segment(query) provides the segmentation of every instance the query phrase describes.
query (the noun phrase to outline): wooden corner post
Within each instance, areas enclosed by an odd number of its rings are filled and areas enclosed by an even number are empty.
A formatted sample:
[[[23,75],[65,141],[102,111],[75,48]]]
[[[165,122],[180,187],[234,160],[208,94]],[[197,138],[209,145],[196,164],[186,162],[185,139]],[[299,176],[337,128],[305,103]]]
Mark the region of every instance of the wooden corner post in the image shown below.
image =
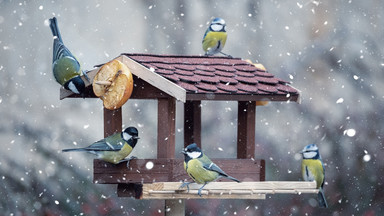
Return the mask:
[[[121,108],[114,110],[109,110],[104,107],[104,137],[107,137],[117,132],[121,132],[122,130],[122,112]]]
[[[237,158],[248,159],[255,157],[255,132],[256,110],[256,101],[238,101],[238,120],[237,143]]]
[[[169,158],[167,159],[175,158],[175,147],[176,109],[176,102],[174,98],[158,98],[158,127],[157,150],[157,158]],[[165,199],[164,211],[166,216],[183,215],[185,214],[185,200],[180,200]]]
[[[175,158],[175,134],[176,106],[176,102],[174,98],[162,98],[158,100],[158,120],[157,151],[157,158]]]
[[[192,143],[196,143],[201,149],[201,101],[187,101],[184,105],[184,147],[185,147]]]

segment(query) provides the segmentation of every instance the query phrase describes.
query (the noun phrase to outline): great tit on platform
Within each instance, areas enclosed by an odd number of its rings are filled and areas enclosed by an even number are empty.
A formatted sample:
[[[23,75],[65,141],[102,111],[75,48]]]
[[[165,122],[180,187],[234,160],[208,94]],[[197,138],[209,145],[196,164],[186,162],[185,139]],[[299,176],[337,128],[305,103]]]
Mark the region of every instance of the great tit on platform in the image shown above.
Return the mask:
[[[238,182],[241,182],[235,178],[228,175],[222,170],[205,155],[203,153],[196,143],[191,143],[193,144],[188,145],[185,149],[181,151],[185,157],[184,164],[184,168],[188,174],[195,182],[199,184],[204,184],[198,191],[198,195],[201,196],[201,192],[205,185],[210,182],[214,181],[222,177]],[[192,182],[185,182],[179,187],[182,188],[186,186],[190,190],[188,185]]]
[[[100,159],[110,163],[117,164],[123,162],[127,162],[127,168],[129,165],[129,161],[135,157],[128,158],[130,159],[125,159],[132,151],[136,144],[139,138],[138,135],[138,130],[134,127],[129,127],[120,133],[116,133],[101,140],[96,142],[85,148],[65,149],[61,150],[64,152],[76,151],[87,152],[94,154]]]
[[[86,73],[86,72],[81,70],[80,64],[78,61],[64,44],[59,30],[57,22],[56,17],[50,18],[50,26],[52,33],[54,37],[53,46],[53,62],[52,64],[53,74],[57,82],[61,85],[66,89],[71,91],[77,94],[83,94],[85,87],[85,82],[81,79],[80,75],[83,74],[89,82],[89,78]]]
[[[323,187],[324,186],[325,172],[324,166],[320,155],[319,150],[316,144],[311,144],[306,146],[305,146],[303,150],[299,153],[301,153],[303,157],[302,164],[302,175],[304,180],[307,181],[316,181],[317,185],[318,190],[319,188],[318,198],[319,206],[327,209],[328,205],[325,198]]]
[[[205,50],[205,55],[209,56],[214,55],[217,53],[220,53],[228,57],[232,57],[222,52],[221,51],[225,45],[227,39],[226,24],[224,20],[220,18],[215,18],[211,23],[204,35],[202,43],[203,47],[204,52]]]

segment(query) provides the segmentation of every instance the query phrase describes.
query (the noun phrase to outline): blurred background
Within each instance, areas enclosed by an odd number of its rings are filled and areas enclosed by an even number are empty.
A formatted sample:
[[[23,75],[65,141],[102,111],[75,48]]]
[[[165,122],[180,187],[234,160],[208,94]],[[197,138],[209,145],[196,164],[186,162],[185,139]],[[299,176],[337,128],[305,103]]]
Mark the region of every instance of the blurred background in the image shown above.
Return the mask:
[[[266,180],[301,180],[300,157],[297,153],[307,144],[315,143],[319,146],[326,168],[325,193],[330,207],[326,209],[317,208],[316,194],[289,195],[268,195],[266,200],[186,200],[186,215],[384,215],[384,199],[383,93],[384,72],[384,6],[381,0],[353,1],[250,1],[206,1],[202,0],[188,1],[135,1],[131,0],[113,1],[26,1],[0,0],[0,172],[0,212],[5,215],[164,215],[164,201],[146,201],[116,197],[116,186],[93,184],[93,156],[87,154],[61,153],[61,149],[84,146],[103,138],[102,102],[98,99],[71,99],[59,100],[59,85],[54,80],[51,67],[53,42],[48,19],[56,15],[64,42],[78,58],[84,69],[92,69],[94,65],[106,62],[124,52],[137,53],[203,55],[201,41],[209,22],[215,17],[221,17],[227,21],[228,40],[223,52],[239,57],[261,63],[275,76],[292,82],[293,86],[301,90],[301,104],[272,102],[266,106],[257,108],[256,131],[256,159],[266,159]],[[202,101],[203,127],[202,144],[206,153],[212,158],[235,158],[237,104],[232,102],[212,102]],[[140,158],[156,158],[157,101],[130,100],[123,106],[123,125],[139,127],[141,139],[132,154]],[[183,146],[182,104],[177,102],[177,149]]]

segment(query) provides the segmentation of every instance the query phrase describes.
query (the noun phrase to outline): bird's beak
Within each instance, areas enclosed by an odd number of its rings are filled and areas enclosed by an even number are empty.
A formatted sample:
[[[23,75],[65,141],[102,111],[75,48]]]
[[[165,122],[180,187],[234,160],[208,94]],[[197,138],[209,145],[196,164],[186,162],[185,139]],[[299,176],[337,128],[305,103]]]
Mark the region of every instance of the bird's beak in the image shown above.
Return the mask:
[[[140,137],[136,136],[132,136],[133,139],[140,139]]]
[[[179,153],[186,154],[185,150],[184,149]]]

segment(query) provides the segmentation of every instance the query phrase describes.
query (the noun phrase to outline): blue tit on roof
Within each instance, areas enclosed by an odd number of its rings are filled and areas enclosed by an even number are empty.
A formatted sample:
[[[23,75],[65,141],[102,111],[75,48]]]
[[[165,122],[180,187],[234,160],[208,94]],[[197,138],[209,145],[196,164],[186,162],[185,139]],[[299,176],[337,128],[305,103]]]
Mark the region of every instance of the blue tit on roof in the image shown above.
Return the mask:
[[[322,207],[327,208],[328,206],[327,202],[325,198],[323,187],[324,185],[325,175],[325,171],[321,156],[320,157],[319,150],[316,144],[310,144],[306,146],[305,146],[303,150],[299,153],[301,153],[303,158],[301,167],[302,169],[302,176],[305,181],[316,181],[317,187],[319,189],[318,198],[319,206]]]
[[[54,37],[53,46],[53,60],[52,64],[53,74],[57,82],[61,85],[66,89],[71,91],[77,94],[83,94],[85,89],[85,85],[84,81],[79,77],[83,74],[89,82],[89,79],[85,71],[82,71],[80,64],[78,61],[70,51],[64,44],[59,30],[56,17],[50,18],[50,26],[52,33]]]
[[[220,18],[215,18],[210,24],[204,35],[202,43],[203,47],[204,52],[205,50],[205,55],[210,56],[220,53],[228,57],[232,57],[222,52],[221,51],[225,45],[227,39],[226,24],[224,20]]]

